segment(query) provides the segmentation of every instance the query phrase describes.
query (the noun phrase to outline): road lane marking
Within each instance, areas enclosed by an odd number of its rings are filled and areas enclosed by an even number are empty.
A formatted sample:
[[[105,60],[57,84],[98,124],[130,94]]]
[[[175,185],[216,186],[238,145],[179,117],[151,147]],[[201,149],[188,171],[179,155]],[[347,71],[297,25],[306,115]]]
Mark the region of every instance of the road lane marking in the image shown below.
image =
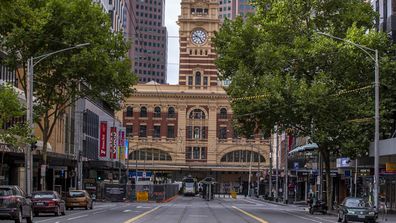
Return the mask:
[[[93,213],[93,215],[94,215],[106,212],[108,210],[104,210],[102,211],[98,211]]]
[[[207,215],[189,215],[189,217],[194,217],[201,218],[205,218],[209,216]]]
[[[77,219],[89,216],[87,215],[80,215],[82,216],[78,216],[71,218],[66,219],[68,220],[68,221]]]
[[[131,212],[131,210],[124,210],[123,213]]]
[[[233,208],[250,217],[256,220],[261,223],[268,223],[268,222],[250,213],[238,208],[234,206],[231,207]]]
[[[130,223],[135,222],[135,221],[140,219],[149,214],[160,208],[159,206],[155,208],[141,214],[126,221],[123,223]]]

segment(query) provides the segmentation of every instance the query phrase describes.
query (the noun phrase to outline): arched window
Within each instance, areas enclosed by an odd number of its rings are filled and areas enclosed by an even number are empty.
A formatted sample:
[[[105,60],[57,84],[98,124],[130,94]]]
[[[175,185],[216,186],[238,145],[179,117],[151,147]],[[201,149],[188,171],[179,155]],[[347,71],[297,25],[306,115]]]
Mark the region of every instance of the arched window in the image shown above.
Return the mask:
[[[190,112],[189,118],[192,119],[205,119],[206,117],[204,112],[200,109],[194,109],[194,110]]]
[[[154,117],[158,117],[156,118],[161,117],[161,108],[157,106],[157,107],[154,108]]]
[[[198,72],[196,72],[195,79],[195,84],[196,86],[200,86],[201,84],[201,74],[198,70]]]
[[[133,117],[133,108],[130,106],[128,106],[126,110],[126,117]]]
[[[140,112],[140,117],[147,117],[147,108],[145,107],[141,107]]]
[[[151,148],[146,148],[144,149],[140,149],[136,151],[131,152],[129,155],[129,159],[132,160],[136,160],[155,161],[170,161],[173,159],[172,158],[168,152],[162,150]]]
[[[168,118],[175,118],[175,116],[176,116],[174,107],[169,107],[168,110]]]
[[[258,154],[257,152],[249,150],[235,150],[237,151],[233,151],[226,154],[221,158],[221,162],[234,162],[238,163],[239,162],[241,163],[253,161],[251,162],[259,162],[259,156],[260,158],[260,162],[265,162],[264,156]]]
[[[225,108],[221,108],[220,111],[220,119],[227,119],[227,109]]]

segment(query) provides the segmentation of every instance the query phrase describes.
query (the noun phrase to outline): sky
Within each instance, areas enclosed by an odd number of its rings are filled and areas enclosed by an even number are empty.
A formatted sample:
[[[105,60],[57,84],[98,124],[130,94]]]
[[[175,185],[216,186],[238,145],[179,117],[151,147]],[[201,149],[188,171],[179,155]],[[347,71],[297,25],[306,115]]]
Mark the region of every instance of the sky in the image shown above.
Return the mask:
[[[168,61],[167,68],[167,82],[170,84],[178,84],[179,64],[179,27],[176,23],[181,12],[180,0],[165,0],[165,26],[167,27],[168,37],[168,44],[167,63]]]

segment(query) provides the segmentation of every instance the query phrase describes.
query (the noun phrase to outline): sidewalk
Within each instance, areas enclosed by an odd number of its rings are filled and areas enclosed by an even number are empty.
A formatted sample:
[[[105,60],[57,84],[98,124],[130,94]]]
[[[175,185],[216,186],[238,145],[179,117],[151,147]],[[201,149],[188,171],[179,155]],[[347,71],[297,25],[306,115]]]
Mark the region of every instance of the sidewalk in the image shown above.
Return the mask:
[[[257,200],[263,202],[269,203],[277,205],[284,206],[299,208],[308,208],[307,204],[304,202],[300,202],[293,204],[286,204],[282,202],[279,202],[266,200],[262,198],[250,197],[250,199]],[[382,216],[380,213],[378,220],[376,221],[379,223],[396,223],[396,213],[391,213],[393,214],[387,214],[386,216]],[[338,215],[337,210],[332,210],[328,211],[328,214],[337,216]],[[306,209],[307,211],[309,210],[307,209]]]

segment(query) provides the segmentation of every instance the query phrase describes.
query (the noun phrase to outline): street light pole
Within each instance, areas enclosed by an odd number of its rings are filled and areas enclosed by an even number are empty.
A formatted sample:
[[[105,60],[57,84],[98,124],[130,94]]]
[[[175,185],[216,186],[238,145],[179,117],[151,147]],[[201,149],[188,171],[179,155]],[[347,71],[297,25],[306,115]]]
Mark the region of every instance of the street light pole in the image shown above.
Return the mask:
[[[316,33],[335,39],[348,43],[358,48],[364,52],[374,61],[375,65],[375,83],[374,81],[375,89],[375,124],[374,147],[374,172],[373,189],[374,205],[377,211],[378,210],[379,180],[379,123],[380,119],[379,108],[380,104],[379,91],[379,87],[380,83],[379,78],[380,75],[379,70],[379,59],[378,50],[376,49],[369,48],[365,46],[357,44],[348,40],[333,36],[329,34],[320,32],[316,32]],[[371,54],[374,53],[374,56]]]
[[[27,71],[26,90],[27,112],[26,117],[28,125],[32,130],[32,135],[34,135],[34,128],[33,105],[33,87],[34,67],[43,60],[52,55],[62,52],[86,46],[91,43],[83,43],[85,44],[80,44],[49,53],[36,57],[30,57],[27,62]],[[32,191],[32,174],[33,158],[31,152],[30,145],[27,145],[25,152],[25,171],[26,191],[29,196]],[[45,179],[42,177],[43,185]],[[39,60],[35,62],[34,60]]]

